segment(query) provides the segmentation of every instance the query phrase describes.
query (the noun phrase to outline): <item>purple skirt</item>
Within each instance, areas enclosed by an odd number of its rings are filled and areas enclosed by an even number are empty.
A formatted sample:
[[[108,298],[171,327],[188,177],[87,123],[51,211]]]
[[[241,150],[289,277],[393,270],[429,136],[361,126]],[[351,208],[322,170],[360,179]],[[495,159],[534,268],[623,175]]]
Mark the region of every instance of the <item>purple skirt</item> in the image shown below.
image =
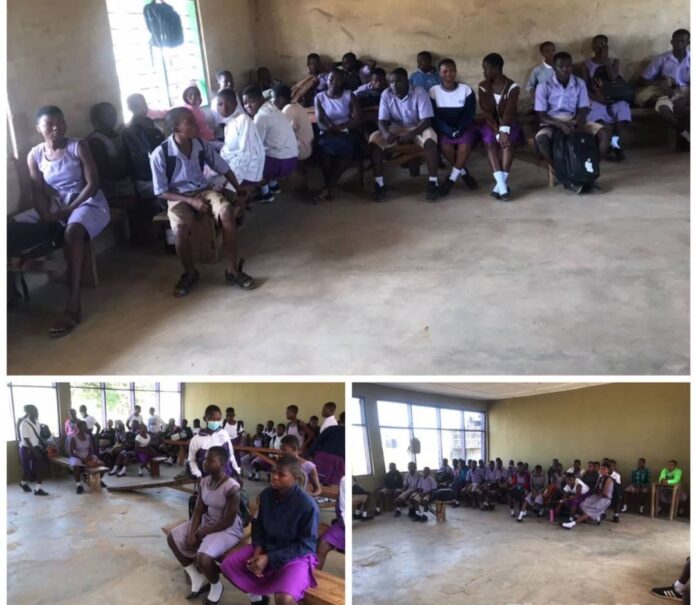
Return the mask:
[[[325,485],[338,485],[341,479],[345,474],[345,462],[344,458],[333,454],[317,451],[314,459],[317,469],[318,476],[321,483]]]
[[[241,591],[256,595],[271,595],[279,592],[288,594],[298,602],[302,599],[306,590],[317,585],[312,572],[318,562],[316,555],[312,553],[293,560],[276,570],[267,570],[260,579],[246,568],[246,561],[254,555],[254,546],[248,545],[225,558],[221,565],[221,571],[226,578]]]
[[[284,159],[273,158],[266,155],[264,166],[263,176],[265,180],[274,180],[288,177],[295,169],[297,164],[298,159],[297,157]]]
[[[467,129],[456,138],[451,138],[438,132],[438,136],[440,144],[459,145],[464,144],[473,146],[476,141],[478,134],[478,129],[476,125],[472,123]]]
[[[337,550],[341,552],[345,552],[345,530],[338,521],[330,527],[319,539],[322,539],[332,546]]]
[[[511,125],[511,130],[509,134],[509,140],[514,145],[523,145],[525,142],[525,138],[520,124],[515,123]],[[489,145],[496,144],[497,142],[495,133],[491,127],[484,123],[480,128],[480,132],[482,140],[485,145]]]
[[[146,450],[145,451],[141,450],[136,450],[136,457],[139,464],[143,465],[149,463],[150,459],[153,457],[151,452]]]

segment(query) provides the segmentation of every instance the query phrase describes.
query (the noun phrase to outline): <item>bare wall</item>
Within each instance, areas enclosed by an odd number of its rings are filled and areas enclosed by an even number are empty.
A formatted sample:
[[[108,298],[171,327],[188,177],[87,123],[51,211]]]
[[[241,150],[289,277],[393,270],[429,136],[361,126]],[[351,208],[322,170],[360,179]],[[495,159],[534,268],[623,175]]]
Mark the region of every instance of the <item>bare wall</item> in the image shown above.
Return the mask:
[[[617,460],[619,472],[629,480],[631,471],[639,457],[646,457],[649,468],[656,474],[672,458],[677,459],[685,474],[685,484],[689,483],[690,461],[690,401],[688,384],[647,384],[614,384],[543,395],[504,400],[492,402],[489,409],[489,436],[490,456],[526,461],[533,465],[539,463],[546,469],[554,458],[559,458],[567,469],[575,458],[580,458],[585,465],[587,460],[609,457]]]
[[[415,56],[419,50],[429,50],[439,57],[450,56],[457,62],[460,77],[474,85],[482,80],[481,61],[486,53],[498,52],[505,58],[507,75],[519,82],[527,78],[532,66],[539,62],[538,45],[548,39],[556,42],[558,49],[569,51],[578,60],[590,55],[589,38],[598,33],[609,35],[612,52],[622,60],[623,72],[631,75],[640,63],[654,54],[668,50],[672,31],[680,27],[689,27],[689,0],[667,0],[657,3],[617,0],[610,2],[595,0],[565,0],[553,10],[535,0],[432,0],[425,4],[418,0],[321,0],[252,0],[254,8],[257,61],[271,68],[275,75],[292,82],[304,73],[306,55],[312,51],[339,61],[343,53],[353,51],[360,57],[373,57],[386,67],[405,66],[410,71],[415,69]],[[566,18],[559,17],[561,5]]]

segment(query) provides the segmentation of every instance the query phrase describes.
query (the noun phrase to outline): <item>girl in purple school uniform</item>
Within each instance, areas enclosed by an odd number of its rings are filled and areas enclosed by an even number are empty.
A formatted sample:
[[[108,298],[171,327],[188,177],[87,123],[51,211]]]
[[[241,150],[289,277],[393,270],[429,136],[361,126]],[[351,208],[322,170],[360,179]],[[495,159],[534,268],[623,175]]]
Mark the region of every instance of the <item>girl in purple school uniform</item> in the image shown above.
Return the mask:
[[[69,448],[70,454],[69,463],[70,463],[76,485],[76,494],[82,494],[84,489],[81,483],[82,471],[83,467],[90,465],[96,465],[101,464],[95,453],[94,445],[91,436],[87,431],[85,422],[80,419],[77,423],[77,432],[72,437]],[[102,488],[107,486],[101,481]]]
[[[321,495],[321,486],[315,464],[308,460],[301,458],[299,454],[299,443],[296,436],[291,435],[286,435],[281,441],[280,450],[283,454],[292,456],[298,459],[300,463],[300,467],[304,477],[303,486],[310,496],[317,497]]]
[[[54,106],[47,106],[39,109],[36,116],[36,128],[45,140],[30,150],[27,158],[32,187],[32,194],[36,210],[31,216],[32,220],[57,224],[63,229],[64,248],[68,266],[70,294],[63,314],[52,326],[49,333],[52,338],[70,334],[81,321],[82,313],[80,294],[82,270],[85,254],[85,246],[108,225],[110,218],[108,202],[99,187],[99,179],[96,164],[86,141],[66,137],[67,126],[62,110]]]
[[[342,553],[345,552],[345,477],[342,477],[339,484],[339,497],[336,503],[336,518],[331,526],[319,537],[319,541],[317,549],[317,555],[319,562],[317,569],[323,569],[328,553],[332,550],[337,550]]]
[[[147,427],[144,423],[140,425],[138,434],[135,439],[136,444],[135,451],[137,460],[140,466],[139,469],[139,476],[143,476],[143,469],[147,467],[149,472],[149,461],[157,454],[150,445],[151,441],[151,438],[147,431]]]

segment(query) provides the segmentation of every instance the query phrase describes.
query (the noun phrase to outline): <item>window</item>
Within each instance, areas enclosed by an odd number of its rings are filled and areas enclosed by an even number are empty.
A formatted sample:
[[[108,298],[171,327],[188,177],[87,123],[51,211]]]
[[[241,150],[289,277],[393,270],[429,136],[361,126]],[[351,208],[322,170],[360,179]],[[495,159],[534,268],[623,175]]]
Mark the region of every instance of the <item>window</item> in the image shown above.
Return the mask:
[[[360,434],[360,437],[353,446],[354,452],[352,460],[353,468],[353,475],[372,475],[372,465],[370,453],[366,421],[364,411],[364,402],[362,399],[353,397],[350,402],[349,417],[353,419],[353,425]]]
[[[394,462],[400,470],[405,471],[409,462],[416,462],[419,470],[427,466],[434,470],[440,467],[442,458],[457,459],[485,458],[485,413],[450,409],[396,402],[378,401],[377,405],[385,467]],[[411,439],[415,437],[420,441],[420,453],[415,454],[410,451]]]
[[[133,93],[142,93],[152,108],[163,109],[182,104],[182,92],[188,86],[195,83],[200,89],[204,105],[208,103],[209,96],[205,76],[195,0],[167,0],[181,18],[184,36],[184,44],[175,48],[149,47],[150,36],[143,14],[144,0],[106,0],[114,56],[124,112],[126,111],[126,98]]]
[[[8,383],[8,396],[10,413],[6,417],[8,425],[5,431],[6,440],[18,440],[17,429],[17,421],[24,416],[24,406],[31,404],[37,407],[39,415],[39,422],[48,426],[54,436],[59,434],[59,424],[58,397],[56,384],[49,382],[34,382],[30,384]]]

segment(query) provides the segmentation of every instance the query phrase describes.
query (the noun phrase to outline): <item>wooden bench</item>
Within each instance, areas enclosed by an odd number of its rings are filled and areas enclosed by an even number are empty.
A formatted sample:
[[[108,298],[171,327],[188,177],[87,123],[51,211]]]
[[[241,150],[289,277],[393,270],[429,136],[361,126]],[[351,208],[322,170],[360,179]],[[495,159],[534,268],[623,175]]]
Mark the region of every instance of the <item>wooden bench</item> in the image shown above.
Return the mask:
[[[194,262],[206,264],[215,264],[221,259],[222,241],[221,233],[216,228],[214,218],[209,214],[204,215],[200,215],[193,221],[191,229],[191,237],[193,249]],[[162,225],[165,230],[170,224],[167,211],[163,211],[153,217],[153,223]]]
[[[190,444],[190,440],[180,440],[162,439],[160,442],[169,445],[176,445],[179,449],[177,459],[177,463],[180,467],[184,465],[187,457],[187,451]]]
[[[101,492],[101,473],[109,471],[109,468],[104,466],[90,467],[85,467],[83,466],[81,471],[84,481],[93,492],[97,493]],[[53,458],[49,458],[49,461],[61,468],[66,469],[72,472],[72,468],[68,457],[58,456]]]
[[[163,456],[158,456],[153,458],[148,462],[147,467],[149,468],[150,476],[153,478],[160,478],[160,464],[168,459]]]

